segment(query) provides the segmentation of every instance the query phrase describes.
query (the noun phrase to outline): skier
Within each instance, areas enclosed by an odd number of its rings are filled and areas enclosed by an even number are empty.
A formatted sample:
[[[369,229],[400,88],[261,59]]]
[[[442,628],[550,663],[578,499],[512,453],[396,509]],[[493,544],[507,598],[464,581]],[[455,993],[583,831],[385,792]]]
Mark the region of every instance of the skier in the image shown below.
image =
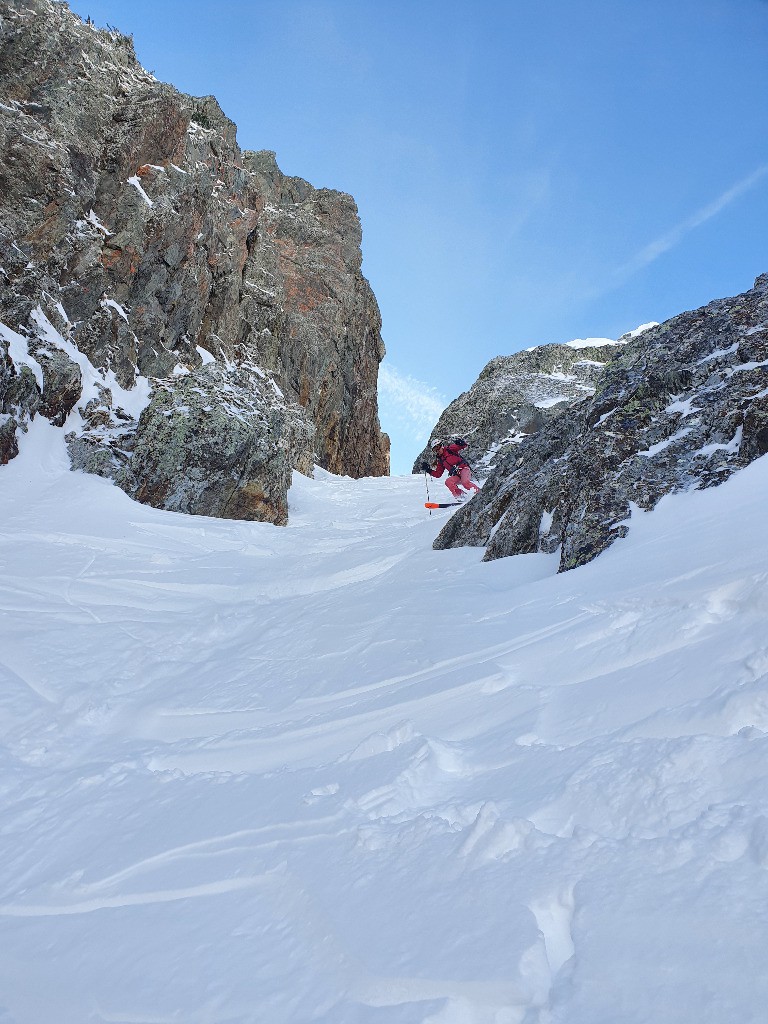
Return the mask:
[[[458,500],[466,496],[464,492],[479,491],[478,485],[471,480],[471,470],[468,464],[460,455],[460,451],[467,447],[466,441],[459,437],[455,437],[449,443],[441,439],[436,439],[430,442],[430,447],[435,454],[436,462],[434,469],[425,461],[421,461],[421,470],[436,478],[440,478],[447,470],[448,476],[445,483],[453,496]]]

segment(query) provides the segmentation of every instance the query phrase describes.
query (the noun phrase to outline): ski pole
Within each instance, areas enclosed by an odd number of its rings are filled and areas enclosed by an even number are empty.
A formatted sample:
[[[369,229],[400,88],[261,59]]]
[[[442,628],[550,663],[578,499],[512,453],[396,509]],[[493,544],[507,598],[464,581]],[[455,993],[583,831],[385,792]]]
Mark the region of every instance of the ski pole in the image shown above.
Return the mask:
[[[428,479],[427,473],[425,470],[424,475],[425,483],[428,503],[431,499],[429,494]],[[431,518],[432,513],[430,508],[429,514]]]

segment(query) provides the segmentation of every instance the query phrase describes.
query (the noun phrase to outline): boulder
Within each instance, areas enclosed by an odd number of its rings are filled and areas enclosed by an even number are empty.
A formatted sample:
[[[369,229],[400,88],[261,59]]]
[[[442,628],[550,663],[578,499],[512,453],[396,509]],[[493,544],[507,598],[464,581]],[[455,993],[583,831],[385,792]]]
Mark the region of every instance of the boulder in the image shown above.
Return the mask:
[[[111,478],[133,498],[158,508],[224,518],[258,520],[282,525],[287,522],[287,494],[293,469],[309,474],[313,465],[313,429],[295,405],[286,402],[274,380],[255,368],[242,365],[232,371],[213,363],[194,373],[155,381],[151,400],[136,423],[126,416],[117,419],[111,396],[103,394],[85,413],[89,428],[67,436],[73,466]]]

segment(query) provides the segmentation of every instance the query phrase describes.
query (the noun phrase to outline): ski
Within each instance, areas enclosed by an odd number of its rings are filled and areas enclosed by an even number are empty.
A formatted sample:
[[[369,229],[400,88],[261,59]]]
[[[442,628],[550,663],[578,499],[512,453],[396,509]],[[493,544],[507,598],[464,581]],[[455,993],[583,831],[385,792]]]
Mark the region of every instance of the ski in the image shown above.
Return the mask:
[[[425,502],[425,508],[431,509],[440,508],[444,508],[457,506],[463,504],[463,502],[440,503],[430,502]]]

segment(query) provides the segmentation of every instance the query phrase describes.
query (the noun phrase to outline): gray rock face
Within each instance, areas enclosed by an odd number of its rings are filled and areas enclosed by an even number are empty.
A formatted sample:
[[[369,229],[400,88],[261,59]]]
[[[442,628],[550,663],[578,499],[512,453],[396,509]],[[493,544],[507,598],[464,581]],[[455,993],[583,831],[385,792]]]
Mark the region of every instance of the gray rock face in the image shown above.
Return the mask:
[[[485,476],[509,448],[517,445],[524,436],[540,430],[563,408],[592,394],[600,374],[616,352],[618,343],[594,345],[575,343],[543,345],[509,356],[499,356],[488,363],[468,392],[463,393],[446,408],[432,431],[432,438],[463,437],[469,445],[463,454],[479,476]],[[421,461],[431,457],[428,446],[415,460],[413,472],[418,472]]]
[[[253,446],[280,437],[281,450],[307,471],[313,459],[332,472],[361,476],[388,473],[388,438],[380,431],[377,409],[377,368],[384,353],[377,303],[361,271],[361,229],[353,199],[281,174],[273,153],[240,152],[234,126],[212,97],[193,98],[157,81],[136,62],[131,40],[114,31],[96,30],[54,0],[0,0],[0,321],[24,337],[43,370],[44,386],[33,394],[13,380],[24,372],[13,361],[3,370],[5,455],[12,458],[16,432],[36,413],[83,435],[83,445],[69,441],[77,466],[114,464],[93,446],[88,416],[74,423],[91,401],[100,407],[113,387],[134,390],[140,377],[148,378],[159,393],[188,384],[179,367],[206,382],[216,374],[204,368],[214,357],[230,388],[246,388],[234,403],[209,395],[221,418],[237,407],[235,434],[250,422]],[[129,485],[121,472],[116,479],[140,500],[163,500],[191,512],[197,506],[196,487],[185,487],[186,457],[180,452],[177,482],[161,488],[153,475]],[[282,392],[283,426],[266,435],[244,408],[272,409],[273,384]],[[189,435],[189,472],[206,472],[199,462],[202,451],[217,446],[221,428],[215,416],[200,417],[196,428],[215,432],[196,449]],[[272,519],[285,497],[269,509],[244,494],[241,507],[232,497],[204,504],[208,514],[224,515],[237,506]],[[230,467],[209,466],[244,481],[255,471],[242,444],[232,443]],[[141,433],[160,422],[151,415],[129,417]],[[266,461],[257,474],[269,496],[277,493],[261,474],[271,472]],[[151,463],[136,457],[134,475]],[[143,445],[140,434],[131,442],[137,454]],[[91,383],[81,396],[83,373]],[[115,407],[107,417],[122,422]]]
[[[274,152],[246,153],[242,156],[254,187],[265,197],[258,227],[252,238],[244,276],[245,288],[241,306],[246,341],[251,342],[260,363],[277,373],[281,387],[293,394],[317,427],[316,446],[325,469],[354,477],[387,474],[389,467],[389,441],[379,430],[377,388],[378,366],[385,353],[380,333],[381,319],[375,298],[361,271],[361,227],[355,202],[346,194],[314,189],[301,179],[284,177],[277,167]]]
[[[714,486],[768,451],[768,275],[760,276],[751,290],[734,298],[720,300],[656,326],[625,345],[605,369],[593,396],[566,410],[501,457],[481,493],[447,523],[434,544],[439,548],[467,545],[486,546],[486,560],[520,553],[560,550],[560,571],[587,563],[629,530],[632,503],[650,510],[665,493]]]
[[[272,522],[281,525],[288,521],[286,496],[293,467],[308,475],[312,472],[314,431],[295,405],[287,403],[273,380],[262,385],[263,373],[256,368],[243,365],[232,371],[212,363],[195,372],[155,382],[151,400],[136,423],[115,408],[111,395],[103,394],[86,409],[87,430],[67,435],[72,465],[113,479],[133,498],[156,507],[196,514]]]
[[[81,397],[83,388],[82,373],[79,366],[63,351],[52,344],[42,342],[34,347],[34,355],[41,367],[43,376],[43,386],[39,411],[55,426],[63,426],[69,414]]]
[[[10,343],[0,332],[0,465],[5,465],[18,454],[17,429],[26,430],[30,420],[39,409],[42,399],[42,380],[38,381],[37,377],[28,364],[15,362],[10,353]]]

